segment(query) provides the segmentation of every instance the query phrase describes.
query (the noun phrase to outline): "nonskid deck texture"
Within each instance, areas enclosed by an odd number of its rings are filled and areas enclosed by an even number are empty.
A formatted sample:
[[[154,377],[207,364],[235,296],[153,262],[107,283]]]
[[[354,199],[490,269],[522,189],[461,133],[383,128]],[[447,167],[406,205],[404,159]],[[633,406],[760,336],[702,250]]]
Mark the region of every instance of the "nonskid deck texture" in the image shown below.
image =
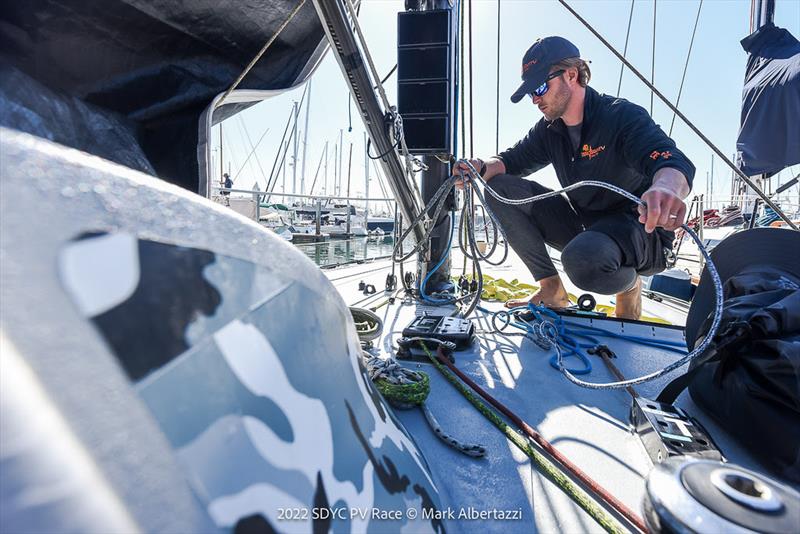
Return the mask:
[[[459,369],[535,429],[581,469],[639,515],[645,488],[645,478],[652,465],[637,435],[628,429],[631,398],[625,390],[602,391],[582,388],[571,383],[548,363],[553,353],[520,336],[510,337],[494,334],[487,314],[477,311],[471,318],[476,325],[477,337],[471,349],[455,352],[455,364]],[[446,446],[432,433],[420,409],[395,411],[427,458],[443,501],[451,532],[599,532],[603,529],[546,476],[526,456],[458,392],[431,363],[403,362],[406,367],[424,371],[431,377],[431,392],[426,403],[445,431],[464,442],[486,445],[486,458],[471,459]],[[387,298],[381,290],[392,267],[387,259],[366,265],[355,265],[327,272],[347,304],[367,308],[382,304]],[[438,307],[404,303],[401,298],[382,306],[376,311],[384,323],[383,333],[371,353],[382,358],[395,354],[403,329],[420,313],[450,314],[454,307]],[[607,344],[616,354],[615,364],[628,379],[647,374],[675,361],[679,354],[616,339],[607,339]],[[729,461],[757,471],[764,471],[683,393],[676,404],[703,423]],[[574,321],[599,326],[618,333],[675,341],[684,341],[682,328],[619,321],[580,318]],[[504,266],[488,271],[491,276],[530,282],[530,276],[514,255]],[[670,306],[644,299],[644,315],[666,318],[682,323],[681,314]],[[592,357],[592,372],[579,378],[593,382],[610,382],[616,380],[599,357]],[[652,399],[677,372],[635,388],[639,394]],[[367,298],[357,288],[360,281],[375,285],[379,292]],[[503,306],[499,303],[482,303],[483,307],[495,311]],[[461,261],[454,257],[454,274]],[[598,297],[598,302],[609,303],[608,297]],[[569,292],[578,292],[566,280]],[[566,364],[580,365],[567,359]]]

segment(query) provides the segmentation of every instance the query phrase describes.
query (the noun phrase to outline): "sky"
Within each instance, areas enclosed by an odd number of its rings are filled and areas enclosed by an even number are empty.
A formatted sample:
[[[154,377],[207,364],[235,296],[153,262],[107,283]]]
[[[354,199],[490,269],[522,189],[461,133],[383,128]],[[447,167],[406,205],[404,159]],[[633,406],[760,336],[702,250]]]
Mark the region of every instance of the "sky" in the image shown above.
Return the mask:
[[[741,93],[747,56],[738,42],[749,34],[750,0],[704,0],[681,97],[679,108],[729,158],[734,152],[740,117]],[[527,98],[513,105],[509,98],[519,84],[521,57],[536,38],[558,34],[572,41],[591,64],[591,86],[603,93],[617,95],[621,62],[556,0],[501,0],[500,9],[499,150],[509,147],[524,135],[542,116]],[[335,168],[334,148],[342,131],[344,157],[341,166],[346,184],[349,150],[352,142],[351,197],[365,194],[364,128],[353,106],[348,117],[349,94],[336,58],[329,51],[311,79],[309,117],[306,148],[305,194],[309,189],[328,141],[328,183],[324,185],[325,166],[320,168],[314,192],[332,194]],[[654,85],[672,101],[676,101],[700,0],[635,0],[626,58],[646,76],[650,78],[653,44],[653,12],[656,5]],[[263,190],[294,102],[300,100],[303,86],[265,101],[224,122],[224,165],[235,179],[235,187],[250,189],[255,182]],[[496,154],[496,121],[498,33],[497,0],[472,0],[472,139],[469,134],[470,113],[467,109],[467,136],[465,146],[467,156],[486,157]],[[404,9],[402,0],[364,0],[359,18],[370,52],[382,77],[396,64],[396,13]],[[572,0],[568,3],[622,53],[631,6],[631,0]],[[712,151],[678,117],[671,136],[697,167],[693,193],[705,193],[709,187],[706,178],[712,167]],[[800,0],[776,0],[775,24],[800,37]],[[626,68],[619,95],[650,110],[650,90]],[[729,192],[731,172],[717,156],[714,162],[714,193]],[[674,114],[655,96],[652,116],[668,132]],[[296,187],[299,193],[305,135],[305,109],[301,112]],[[551,166],[530,177],[552,188],[558,184]],[[370,166],[370,197],[382,196],[374,166]],[[396,103],[396,79],[394,75],[384,85],[390,101]],[[291,159],[287,159],[286,191],[291,193],[293,169]],[[773,180],[784,183],[800,171],[798,165]],[[219,128],[215,128],[213,144],[219,145]],[[797,203],[798,186],[788,192]],[[259,145],[248,159],[254,143]]]

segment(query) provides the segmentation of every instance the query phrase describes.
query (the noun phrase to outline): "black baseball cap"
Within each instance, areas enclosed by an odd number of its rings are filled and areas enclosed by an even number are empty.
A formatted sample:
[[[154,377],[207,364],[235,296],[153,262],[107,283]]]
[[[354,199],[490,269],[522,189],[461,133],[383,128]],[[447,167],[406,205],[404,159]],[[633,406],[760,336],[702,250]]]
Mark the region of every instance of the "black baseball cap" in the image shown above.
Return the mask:
[[[522,61],[522,77],[523,83],[511,97],[512,103],[517,103],[526,95],[531,93],[544,83],[552,65],[566,58],[581,57],[578,48],[568,40],[558,36],[552,36],[538,39],[528,50],[525,54]]]

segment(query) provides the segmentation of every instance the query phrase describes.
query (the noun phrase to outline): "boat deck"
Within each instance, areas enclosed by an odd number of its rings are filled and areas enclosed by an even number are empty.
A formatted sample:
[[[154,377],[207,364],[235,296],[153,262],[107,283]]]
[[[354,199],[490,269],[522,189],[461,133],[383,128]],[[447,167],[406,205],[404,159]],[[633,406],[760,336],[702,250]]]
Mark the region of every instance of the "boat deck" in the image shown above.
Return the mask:
[[[624,390],[603,391],[581,388],[571,383],[548,363],[553,353],[520,336],[509,337],[492,332],[488,314],[476,311],[472,318],[478,331],[472,348],[454,353],[457,367],[551,442],[556,448],[635,512],[640,513],[650,461],[637,435],[629,430],[630,395]],[[431,393],[426,403],[445,431],[464,442],[487,446],[486,458],[476,459],[465,456],[442,443],[430,430],[420,409],[394,411],[427,457],[445,506],[457,515],[447,523],[455,532],[556,532],[598,532],[604,530],[549,479],[542,475],[527,457],[464,398],[431,363],[404,362],[405,366],[427,372],[431,379]],[[327,275],[349,305],[368,308],[381,304],[387,296],[381,291],[367,298],[357,289],[360,281],[382,288],[391,265],[387,259],[367,265],[356,265],[327,271]],[[399,297],[394,304],[381,306],[377,311],[384,323],[383,334],[370,352],[384,358],[396,352],[396,341],[417,313],[450,314],[454,308],[404,304]],[[607,344],[617,354],[616,365],[628,379],[649,373],[674,361],[678,354],[611,338]],[[677,403],[706,427],[729,461],[759,471],[764,471],[683,393]],[[609,319],[602,320],[583,318],[574,320],[622,333],[679,341],[684,340],[682,328]],[[506,264],[488,273],[496,277],[529,281],[531,277],[513,253]],[[645,298],[644,315],[682,321],[680,310]],[[598,383],[615,380],[598,356],[592,363],[593,370],[580,378]],[[675,373],[637,387],[638,394],[654,398]],[[459,511],[471,509],[479,513],[510,512],[511,520],[458,518]],[[482,306],[490,310],[501,309],[502,303],[483,302]],[[610,303],[609,298],[597,295],[598,303]],[[452,264],[461,265],[457,256]]]

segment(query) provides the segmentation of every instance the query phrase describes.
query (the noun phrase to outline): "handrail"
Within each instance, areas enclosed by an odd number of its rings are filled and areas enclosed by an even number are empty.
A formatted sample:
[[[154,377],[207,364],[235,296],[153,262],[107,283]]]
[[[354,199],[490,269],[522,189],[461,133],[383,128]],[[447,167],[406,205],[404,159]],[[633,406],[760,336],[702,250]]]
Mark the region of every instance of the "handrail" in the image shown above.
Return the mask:
[[[274,191],[270,192],[258,190],[248,190],[244,189],[228,188],[212,186],[212,188],[221,192],[242,193],[250,195],[258,195],[262,196],[269,195],[273,197],[307,198],[314,200],[340,200],[363,201],[396,202],[396,200],[392,198],[371,197],[367,198],[361,197],[353,197],[329,195],[319,195],[280,193]]]

